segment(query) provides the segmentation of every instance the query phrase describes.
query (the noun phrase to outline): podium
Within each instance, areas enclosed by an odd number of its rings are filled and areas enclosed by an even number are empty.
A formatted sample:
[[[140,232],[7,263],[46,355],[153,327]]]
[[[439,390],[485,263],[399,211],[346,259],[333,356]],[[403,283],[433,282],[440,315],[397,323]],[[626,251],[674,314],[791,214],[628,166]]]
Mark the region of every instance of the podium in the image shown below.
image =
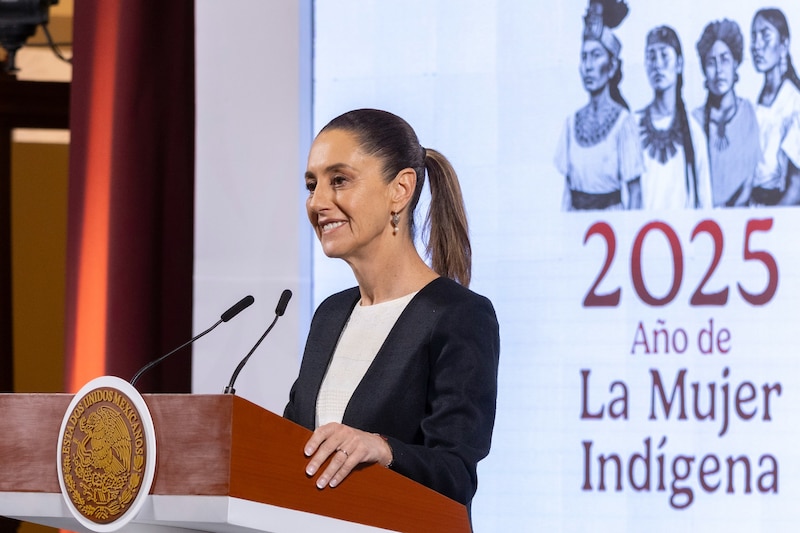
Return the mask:
[[[338,487],[319,490],[305,472],[306,458],[301,450],[312,432],[242,398],[231,395],[149,394],[142,395],[155,425],[157,455],[153,484],[143,506],[122,531],[153,533],[190,530],[229,533],[258,532],[366,532],[370,531],[437,532],[470,532],[467,507],[377,464],[353,471]],[[69,394],[0,394],[0,515],[73,531],[89,531],[72,516],[61,492],[57,471],[59,427],[73,396]]]

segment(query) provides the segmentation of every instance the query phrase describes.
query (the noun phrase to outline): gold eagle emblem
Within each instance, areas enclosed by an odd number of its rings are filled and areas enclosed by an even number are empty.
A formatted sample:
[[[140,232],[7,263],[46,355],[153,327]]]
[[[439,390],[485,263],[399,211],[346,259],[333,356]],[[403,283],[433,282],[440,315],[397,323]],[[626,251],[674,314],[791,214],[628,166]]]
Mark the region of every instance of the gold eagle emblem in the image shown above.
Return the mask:
[[[66,491],[75,508],[86,518],[97,523],[104,524],[112,522],[129,507],[138,493],[144,472],[146,451],[139,414],[128,397],[117,390],[108,388],[89,391],[77,404],[69,418],[64,433],[61,454],[62,469]]]

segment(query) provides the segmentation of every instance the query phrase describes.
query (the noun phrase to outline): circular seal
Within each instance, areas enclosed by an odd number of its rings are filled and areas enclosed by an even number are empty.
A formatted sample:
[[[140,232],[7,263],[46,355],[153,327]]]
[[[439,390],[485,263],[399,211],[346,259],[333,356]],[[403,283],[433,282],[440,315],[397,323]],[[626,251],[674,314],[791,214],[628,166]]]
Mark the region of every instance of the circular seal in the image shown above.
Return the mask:
[[[150,413],[141,395],[127,382],[111,375],[90,380],[73,398],[63,418],[59,434],[57,461],[61,491],[72,514],[80,523],[92,531],[103,532],[116,531],[130,522],[138,512],[151,488],[155,470],[155,431]]]

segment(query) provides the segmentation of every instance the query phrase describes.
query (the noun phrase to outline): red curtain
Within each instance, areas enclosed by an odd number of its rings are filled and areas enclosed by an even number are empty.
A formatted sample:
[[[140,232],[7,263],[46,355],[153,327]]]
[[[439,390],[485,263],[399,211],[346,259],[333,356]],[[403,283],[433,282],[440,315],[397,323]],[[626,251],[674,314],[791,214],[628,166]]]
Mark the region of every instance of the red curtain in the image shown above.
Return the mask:
[[[80,0],[75,2],[74,26],[68,235],[65,388],[73,393],[87,381],[101,375],[115,375],[128,380],[140,367],[189,339],[192,332],[194,157],[194,8],[193,0]],[[191,384],[190,351],[185,350],[143,376],[136,386],[143,392],[189,392]]]

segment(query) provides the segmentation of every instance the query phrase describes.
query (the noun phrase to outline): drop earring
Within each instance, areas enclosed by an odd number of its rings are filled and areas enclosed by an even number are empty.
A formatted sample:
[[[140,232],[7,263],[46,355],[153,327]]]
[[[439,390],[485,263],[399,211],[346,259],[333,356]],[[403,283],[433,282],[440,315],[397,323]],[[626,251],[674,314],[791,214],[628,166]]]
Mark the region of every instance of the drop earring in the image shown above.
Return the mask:
[[[391,214],[392,215],[391,222],[393,229],[393,234],[395,235],[398,233],[399,229],[400,218],[399,213],[393,211]]]

